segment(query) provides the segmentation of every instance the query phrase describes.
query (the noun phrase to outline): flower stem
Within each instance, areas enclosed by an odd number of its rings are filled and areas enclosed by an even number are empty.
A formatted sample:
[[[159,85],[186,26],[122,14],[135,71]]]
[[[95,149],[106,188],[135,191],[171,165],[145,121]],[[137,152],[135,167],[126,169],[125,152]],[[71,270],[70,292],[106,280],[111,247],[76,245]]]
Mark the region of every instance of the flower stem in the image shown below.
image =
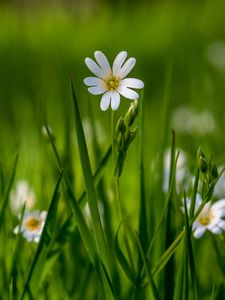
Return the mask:
[[[122,205],[120,197],[119,180],[119,176],[117,175],[115,175],[116,159],[116,152],[115,137],[114,133],[115,123],[115,116],[114,111],[112,111],[111,118],[111,127],[112,147],[113,167],[113,173],[114,171],[113,177],[114,175],[115,194],[116,200],[118,207],[120,222],[123,222],[124,236],[124,240],[125,244],[132,270],[135,272],[135,268],[134,266],[133,259],[130,247],[128,240],[128,226],[126,222],[124,210]]]

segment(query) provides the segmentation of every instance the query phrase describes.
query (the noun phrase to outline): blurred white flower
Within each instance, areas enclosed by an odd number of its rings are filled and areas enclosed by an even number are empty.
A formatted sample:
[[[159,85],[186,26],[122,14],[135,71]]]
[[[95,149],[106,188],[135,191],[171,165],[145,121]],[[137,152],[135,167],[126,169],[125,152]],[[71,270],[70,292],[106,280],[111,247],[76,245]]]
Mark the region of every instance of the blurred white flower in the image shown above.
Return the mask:
[[[25,212],[22,222],[21,229],[19,233],[19,225],[15,227],[14,232],[15,234],[22,233],[22,234],[26,240],[27,239],[30,242],[34,241],[35,242],[39,242],[43,229],[45,222],[47,214],[47,212],[46,211],[40,212],[38,210],[31,212]]]
[[[19,212],[22,208],[25,202],[26,202],[26,209],[31,209],[34,205],[36,202],[36,198],[35,194],[33,190],[30,186],[28,182],[25,180],[21,180],[17,182],[15,189],[10,191],[9,200],[11,209],[14,214],[18,214]]]
[[[180,191],[181,188],[186,176],[187,176],[187,172],[186,163],[187,159],[185,154],[183,153],[185,152],[180,152],[179,155],[176,168],[176,187],[177,191]],[[164,154],[164,172],[163,185],[163,189],[165,192],[168,191],[169,185],[170,168],[171,154],[171,150],[169,149],[167,149]],[[176,153],[177,155],[177,150]]]
[[[200,238],[205,233],[206,229],[214,234],[221,234],[225,229],[225,221],[223,218],[225,215],[225,199],[222,199],[212,204],[210,201],[206,203],[202,210],[195,221],[194,222],[192,228],[194,237],[196,238]],[[199,194],[198,193],[196,200],[195,211],[196,213],[197,209],[201,206],[202,200]],[[191,204],[191,199],[187,198],[187,206],[188,212],[189,212]],[[183,205],[182,210],[184,213],[184,207]]]
[[[225,42],[223,41],[216,41],[209,45],[208,49],[207,50],[207,57],[210,63],[216,67],[217,67],[223,71],[224,73],[225,71]]]
[[[175,130],[180,132],[198,135],[204,135],[209,134],[215,131],[216,127],[216,123],[212,113],[209,111],[196,112],[186,107],[182,106],[177,108],[174,112],[172,116],[172,126]]]
[[[106,111],[111,103],[112,110],[116,110],[119,106],[120,102],[120,95],[121,95],[128,99],[135,100],[139,98],[139,94],[134,91],[130,88],[138,89],[142,89],[144,87],[144,83],[140,80],[135,78],[125,78],[127,75],[133,68],[136,62],[136,59],[132,57],[125,62],[127,55],[126,51],[119,52],[114,61],[112,68],[110,65],[105,55],[100,51],[95,51],[94,54],[97,63],[90,58],[86,58],[85,62],[87,66],[93,74],[98,77],[88,77],[84,79],[84,83],[89,87],[88,90],[91,94],[96,95],[103,94],[100,105],[101,110]]]

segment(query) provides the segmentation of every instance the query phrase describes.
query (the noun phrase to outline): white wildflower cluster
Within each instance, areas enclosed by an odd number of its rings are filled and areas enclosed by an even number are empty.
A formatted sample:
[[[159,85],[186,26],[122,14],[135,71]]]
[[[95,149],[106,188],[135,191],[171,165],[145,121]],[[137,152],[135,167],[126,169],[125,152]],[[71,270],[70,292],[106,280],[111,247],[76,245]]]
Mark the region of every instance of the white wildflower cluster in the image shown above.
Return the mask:
[[[25,203],[25,210],[23,218],[21,223],[21,227],[19,229],[19,225],[15,227],[14,232],[16,234],[21,233],[29,242],[33,241],[35,242],[39,242],[45,222],[46,217],[47,213],[46,211],[40,212],[38,210],[32,211],[31,210],[34,206],[36,202],[36,196],[34,191],[26,180],[21,180],[17,182],[15,189],[11,191],[9,196],[10,204],[11,209],[14,214],[18,215],[19,221],[21,218],[21,211]]]

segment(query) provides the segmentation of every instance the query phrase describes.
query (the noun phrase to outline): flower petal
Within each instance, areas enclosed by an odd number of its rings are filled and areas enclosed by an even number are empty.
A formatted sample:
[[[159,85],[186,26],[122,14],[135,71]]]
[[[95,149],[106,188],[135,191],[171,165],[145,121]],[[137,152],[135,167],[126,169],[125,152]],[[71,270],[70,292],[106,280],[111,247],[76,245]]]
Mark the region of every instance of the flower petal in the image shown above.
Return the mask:
[[[199,238],[205,233],[206,229],[205,227],[201,226],[200,226],[197,228],[196,229],[193,234],[195,238]]]
[[[102,70],[103,71],[104,71],[106,75],[111,72],[111,68],[107,58],[106,57],[103,52],[99,51],[95,51],[94,55],[96,59],[97,62]]]
[[[127,77],[126,76],[133,68],[136,62],[136,59],[132,57],[128,59],[124,64],[118,71],[116,75],[117,75],[121,78]]]
[[[135,100],[139,98],[138,92],[137,94],[135,91],[134,91],[128,88],[122,84],[118,87],[117,91],[120,93],[120,94],[126,98],[133,100]]]
[[[221,212],[223,212],[225,208],[225,199],[222,199],[218,201],[213,204],[212,207],[213,211],[217,214],[221,215]]]
[[[99,67],[95,61],[88,57],[85,60],[85,62],[90,71],[94,73],[94,75],[95,75],[100,78],[104,78],[105,77],[105,73],[104,70],[103,70]]]
[[[221,234],[222,233],[222,229],[217,225],[216,225],[209,230],[214,234]]]
[[[142,89],[144,87],[144,83],[140,80],[135,78],[126,78],[122,80],[121,79],[121,83],[125,85],[126,87],[138,89]]]
[[[114,111],[118,109],[120,102],[120,96],[118,92],[116,91],[114,92],[112,92],[111,99],[111,107],[113,111],[114,109]]]
[[[103,83],[103,80],[97,77],[86,77],[84,80],[84,84],[88,86],[95,86],[100,85],[100,87]]]
[[[107,92],[102,96],[100,104],[100,107],[102,111],[106,111],[108,108],[110,104],[111,94],[111,92],[109,91]]]
[[[123,67],[122,66],[124,63],[127,57],[127,51],[122,51],[118,53],[113,63],[113,68],[112,66],[113,74],[114,75],[118,75],[119,70]]]
[[[106,89],[100,86],[91,86],[93,87],[89,87],[88,90],[91,94],[96,95],[103,94],[106,90]]]

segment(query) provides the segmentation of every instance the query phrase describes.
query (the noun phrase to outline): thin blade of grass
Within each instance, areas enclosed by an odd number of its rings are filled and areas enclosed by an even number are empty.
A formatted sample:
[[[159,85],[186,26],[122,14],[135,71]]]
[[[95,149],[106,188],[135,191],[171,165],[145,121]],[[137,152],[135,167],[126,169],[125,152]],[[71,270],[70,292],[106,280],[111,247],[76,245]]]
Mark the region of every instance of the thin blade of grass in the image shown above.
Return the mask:
[[[144,265],[147,275],[151,288],[152,295],[154,300],[160,300],[159,294],[156,286],[152,275],[151,273],[151,269],[150,264],[148,259],[145,255],[144,253],[144,249],[142,247],[140,239],[137,232],[136,233],[136,237],[139,249]]]
[[[189,273],[189,252],[191,247],[190,234],[189,221],[187,208],[186,197],[185,193],[184,192],[184,207],[185,225],[185,232],[184,249],[183,258],[184,270],[183,274],[182,291],[182,299],[187,300],[189,299],[189,290],[188,285],[189,279],[188,281]]]
[[[118,237],[120,228],[122,224],[122,222],[121,222],[117,230],[115,238],[115,249],[116,255],[118,259],[120,265],[124,272],[127,276],[130,281],[131,281],[135,286],[137,281],[137,277],[138,276],[134,275],[132,267],[130,266],[128,261],[122,251],[119,245]]]
[[[155,265],[152,269],[152,275],[155,276],[162,270],[167,263],[171,256],[173,255],[184,236],[185,230],[182,230],[175,240],[174,241],[170,246],[163,254]],[[148,281],[145,277],[140,284],[141,287],[145,286],[148,282]]]
[[[0,232],[3,227],[4,217],[4,216],[8,201],[10,191],[15,177],[16,171],[18,160],[18,154],[17,154],[14,161],[11,174],[10,177],[8,185],[4,196],[2,205],[0,211]]]
[[[14,300],[13,285],[13,279],[11,279],[9,287],[9,300]]]
[[[67,195],[66,199],[73,213],[77,223],[80,233],[88,254],[93,264],[94,264],[94,260],[96,253],[96,248],[91,234],[88,228],[83,215],[73,191],[72,185],[65,169],[64,170],[64,180],[65,190]],[[57,163],[59,169],[63,167],[63,163],[61,159],[58,151],[54,141],[52,137],[48,127],[45,121],[43,120],[44,125],[48,134],[49,139],[56,159]]]
[[[178,300],[182,299],[183,295],[183,291],[184,273],[184,255],[183,257],[184,250],[186,246],[185,240],[184,239],[182,246],[182,254],[180,258],[176,280],[174,295],[173,300]]]
[[[70,81],[71,85],[72,100],[74,115],[75,126],[76,132],[79,151],[82,170],[84,178],[87,196],[91,216],[93,225],[95,239],[98,252],[106,267],[108,272],[111,273],[111,269],[109,255],[104,234],[103,228],[101,223],[100,216],[98,208],[96,194],[90,163],[86,144],[79,110],[76,96],[72,80]]]
[[[16,235],[16,239],[13,253],[11,266],[10,279],[12,283],[13,293],[16,297],[18,292],[16,284],[17,280],[18,270],[17,271],[18,264],[16,263],[20,260],[19,259],[21,252],[21,242],[22,238],[20,234]],[[23,220],[26,206],[26,202],[25,202],[22,209],[21,216],[19,221],[19,225],[18,233],[22,233],[21,232],[22,222]]]
[[[172,174],[171,183],[169,187],[169,190],[167,194],[166,199],[163,210],[161,214],[160,219],[153,234],[153,235],[152,239],[148,248],[147,255],[148,256],[150,255],[153,244],[155,240],[160,227],[163,222],[168,206],[170,200],[173,193],[173,188],[175,180],[176,168],[177,163],[179,156],[179,151],[174,162],[174,165],[170,168],[172,168]]]
[[[184,194],[184,198],[185,216],[186,235],[187,250],[188,262],[189,260],[190,273],[192,288],[193,292],[192,294],[192,298],[193,300],[198,299],[197,276],[194,258],[194,254],[192,245],[192,241],[191,236],[192,236],[192,232],[189,219],[187,207],[186,198],[185,192]]]
[[[147,250],[148,240],[147,219],[146,198],[145,191],[145,187],[144,160],[144,113],[143,92],[142,90],[141,95],[139,102],[140,104],[140,110],[139,108],[140,113],[139,130],[139,159],[140,181],[140,192],[139,200],[140,198],[139,218],[139,235],[141,243],[145,253]]]

